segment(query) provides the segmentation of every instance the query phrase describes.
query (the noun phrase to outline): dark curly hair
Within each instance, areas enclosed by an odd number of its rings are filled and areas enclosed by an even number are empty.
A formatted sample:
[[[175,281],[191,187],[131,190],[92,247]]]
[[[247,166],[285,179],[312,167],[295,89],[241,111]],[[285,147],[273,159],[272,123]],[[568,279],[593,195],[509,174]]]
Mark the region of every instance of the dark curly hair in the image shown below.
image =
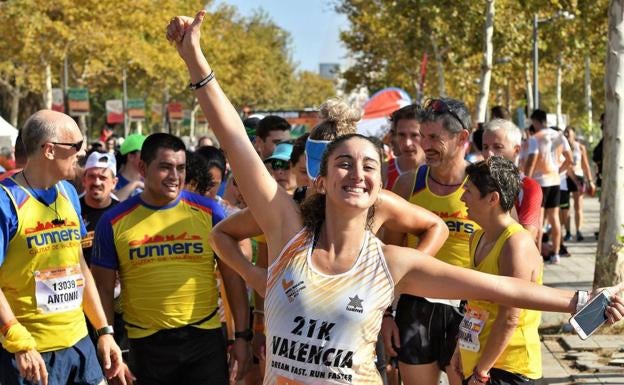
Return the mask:
[[[304,226],[318,235],[322,224],[325,219],[326,195],[317,192],[305,199],[301,206],[301,213],[303,218]],[[379,156],[379,162],[383,159],[382,145],[380,141],[373,137],[369,137],[359,134],[352,133],[340,136],[329,144],[323,156],[321,163],[319,176],[327,176],[328,168],[328,160],[330,156],[336,149],[340,145],[352,139],[357,138],[365,140],[371,143],[375,148]],[[374,205],[369,208],[366,227],[369,231],[372,227],[375,210]]]
[[[187,151],[186,152],[186,169],[185,184],[188,185],[192,184],[194,186],[195,192],[201,195],[205,195],[208,190],[213,187],[213,182],[211,174],[207,171],[209,170],[207,161],[203,156],[195,152]]]
[[[470,181],[477,187],[482,197],[491,192],[498,192],[500,197],[500,205],[504,212],[510,211],[514,206],[519,194],[521,187],[521,179],[519,171],[513,162],[498,156],[493,156],[488,159],[472,164],[466,167],[466,172]]]

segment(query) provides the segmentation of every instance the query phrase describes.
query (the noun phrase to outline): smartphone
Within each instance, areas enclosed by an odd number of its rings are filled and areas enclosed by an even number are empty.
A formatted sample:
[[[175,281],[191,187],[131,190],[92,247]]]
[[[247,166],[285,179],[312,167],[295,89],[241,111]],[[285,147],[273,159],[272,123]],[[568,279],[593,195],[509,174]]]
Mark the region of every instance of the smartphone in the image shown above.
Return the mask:
[[[569,321],[572,326],[582,340],[586,339],[607,321],[605,311],[610,302],[610,295],[608,291],[604,290],[591,299],[582,309],[571,317]]]

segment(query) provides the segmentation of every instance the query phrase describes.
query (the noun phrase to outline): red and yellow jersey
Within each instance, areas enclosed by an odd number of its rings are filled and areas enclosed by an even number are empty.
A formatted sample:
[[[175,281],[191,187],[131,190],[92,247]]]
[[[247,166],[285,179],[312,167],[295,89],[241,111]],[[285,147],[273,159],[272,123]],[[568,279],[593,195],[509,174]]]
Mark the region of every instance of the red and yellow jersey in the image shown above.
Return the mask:
[[[471,234],[476,230],[480,228],[477,223],[468,218],[467,209],[466,205],[460,199],[464,191],[465,178],[462,183],[455,191],[447,195],[442,196],[434,193],[430,190],[428,183],[429,167],[426,165],[421,165],[417,170],[416,177],[409,202],[413,203],[430,211],[439,216],[446,224],[449,230],[449,234],[448,238],[435,256],[438,259],[453,265],[464,267],[469,267],[469,242]],[[408,246],[414,248],[417,246],[417,238],[413,234],[408,234]]]
[[[177,328],[191,324],[202,329],[213,329],[221,326],[216,312],[218,304],[218,293],[215,275],[215,256],[208,240],[211,228],[224,217],[221,207],[212,200],[183,190],[178,199],[166,206],[160,207],[148,206],[138,195],[119,204],[102,216],[96,230],[91,264],[119,271],[122,290],[122,305],[129,338],[145,337],[163,329]]]
[[[334,275],[323,274],[314,268],[311,261],[314,238],[312,234],[304,229],[287,244],[280,255],[269,267],[265,308],[267,343],[267,363],[264,384],[275,385],[348,384],[382,384],[381,378],[375,366],[375,347],[384,310],[392,303],[394,286],[381,249],[381,244],[371,233],[367,233],[360,253],[353,266],[346,272]]]
[[[494,367],[534,379],[539,379],[542,375],[541,346],[538,329],[542,312],[531,310],[522,310],[519,321],[507,346],[494,365]],[[468,378],[472,373],[480,358],[490,335],[493,324],[498,315],[499,305],[485,301],[469,300],[465,315],[461,323],[458,340],[464,377]],[[525,231],[522,225],[515,223],[503,231],[492,248],[487,255],[478,265],[474,265],[476,248],[483,234],[481,230],[476,231],[470,247],[471,268],[478,271],[496,275],[500,275],[499,263],[505,242],[515,233]],[[536,283],[541,284],[543,271],[540,270]]]
[[[81,237],[84,229],[72,200],[77,200],[75,190],[71,196],[65,182],[61,182],[48,191],[56,196],[50,204],[41,196],[37,197],[10,178],[2,182],[1,187],[6,194],[1,195],[5,226],[12,227],[3,237],[6,254],[0,261],[0,287],[17,319],[31,333],[37,344],[37,350],[42,352],[58,350],[70,347],[88,334],[82,307],[83,291],[85,284],[80,263]],[[15,214],[7,218],[6,205],[12,206],[11,212]]]

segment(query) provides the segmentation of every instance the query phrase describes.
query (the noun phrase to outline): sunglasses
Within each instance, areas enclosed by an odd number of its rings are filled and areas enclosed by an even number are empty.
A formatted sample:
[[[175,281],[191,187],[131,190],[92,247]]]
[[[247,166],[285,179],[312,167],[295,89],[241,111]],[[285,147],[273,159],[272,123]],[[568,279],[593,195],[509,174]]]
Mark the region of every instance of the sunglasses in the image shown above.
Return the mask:
[[[452,116],[458,121],[464,130],[469,130],[465,126],[463,122],[456,113],[452,111],[450,107],[441,99],[429,99],[425,106],[425,108],[432,111],[437,114],[449,113]]]
[[[290,162],[279,159],[273,159],[268,162],[273,170],[289,170],[290,168]]]
[[[81,140],[75,143],[54,142],[48,142],[55,145],[61,145],[68,146],[75,149],[76,151],[77,152],[81,150],[83,145],[84,140]],[[44,146],[43,144],[42,147]]]

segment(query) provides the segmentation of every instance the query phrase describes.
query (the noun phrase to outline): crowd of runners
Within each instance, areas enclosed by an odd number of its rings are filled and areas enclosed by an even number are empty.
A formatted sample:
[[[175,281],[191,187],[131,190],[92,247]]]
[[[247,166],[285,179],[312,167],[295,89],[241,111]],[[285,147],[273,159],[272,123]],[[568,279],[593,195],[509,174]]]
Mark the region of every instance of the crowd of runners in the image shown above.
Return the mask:
[[[468,107],[458,99],[440,98],[400,108],[389,117],[391,128],[385,142],[355,132],[361,111],[339,100],[329,100],[320,107],[320,122],[302,137],[292,138],[289,123],[279,116],[242,119],[218,84],[218,72],[211,68],[199,46],[203,11],[193,17],[174,17],[167,26],[167,35],[187,67],[193,90],[219,145],[199,143],[192,152],[179,137],[164,133],[128,136],[119,147],[105,135],[102,147],[85,152],[84,138],[72,117],[44,109],[28,118],[15,145],[16,169],[2,175],[0,186],[0,341],[0,384],[256,384],[283,385],[322,384],[437,384],[443,370],[450,384],[534,384],[541,379],[540,310],[575,313],[596,293],[542,287],[544,263],[560,263],[565,250],[562,240],[582,239],[582,196],[596,190],[586,150],[570,126],[564,132],[547,126],[545,111],[533,111],[530,130],[519,130],[503,107],[492,108],[492,119],[474,131]],[[608,289],[611,300],[605,312],[610,324],[624,317],[623,284]],[[573,198],[575,235],[570,228],[570,194]]]

